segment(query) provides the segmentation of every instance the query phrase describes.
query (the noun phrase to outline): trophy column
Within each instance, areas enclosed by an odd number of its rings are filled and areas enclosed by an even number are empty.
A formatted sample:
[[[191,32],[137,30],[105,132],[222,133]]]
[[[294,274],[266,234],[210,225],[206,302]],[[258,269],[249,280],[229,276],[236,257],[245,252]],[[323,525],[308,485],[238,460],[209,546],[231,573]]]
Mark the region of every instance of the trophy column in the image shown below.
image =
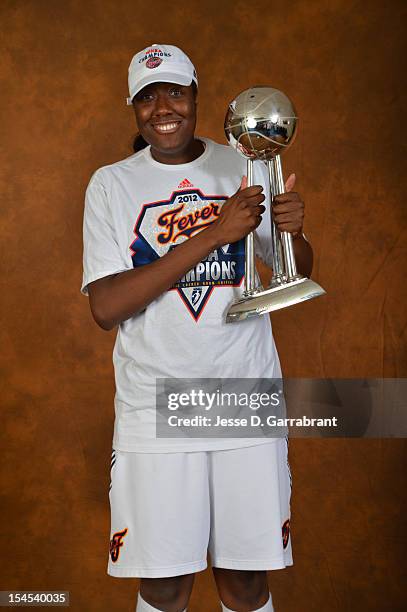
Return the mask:
[[[251,232],[245,236],[245,276],[244,291],[243,295],[246,297],[252,296],[255,292],[264,290],[260,283],[256,287],[256,271],[255,260],[254,237],[254,233]],[[253,160],[247,157],[247,187],[253,186]]]
[[[285,280],[288,282],[300,279],[302,277],[297,272],[295,257],[293,248],[292,235],[288,232],[282,232],[280,235],[282,249],[284,258],[285,276]],[[280,155],[276,155],[273,159],[268,161],[269,177],[272,177],[270,181],[273,185],[273,197],[285,193],[285,188]],[[281,274],[282,262],[278,261],[278,269],[275,275],[280,278]],[[277,243],[277,252],[279,252],[278,246],[278,240]]]
[[[284,273],[284,264],[283,259],[281,238],[280,233],[275,224],[272,216],[272,212],[270,209],[271,231],[272,253],[272,262],[273,276],[271,280],[270,287],[280,286],[284,281],[285,276]],[[274,160],[269,160],[267,164],[269,179],[271,206],[275,196],[281,193],[277,184],[277,180],[275,169],[273,165]]]

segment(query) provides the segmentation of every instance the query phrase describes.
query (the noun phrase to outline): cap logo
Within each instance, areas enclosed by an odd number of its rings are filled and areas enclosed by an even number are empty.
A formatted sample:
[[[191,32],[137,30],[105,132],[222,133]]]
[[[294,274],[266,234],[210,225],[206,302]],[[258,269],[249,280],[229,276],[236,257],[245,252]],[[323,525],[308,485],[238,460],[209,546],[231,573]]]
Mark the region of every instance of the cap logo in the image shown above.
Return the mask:
[[[159,57],[150,57],[146,62],[146,64],[145,64],[147,68],[152,69],[157,67],[161,64],[163,60]]]
[[[153,48],[145,51],[144,55],[138,61],[139,65],[140,64],[147,61],[151,58],[155,58],[159,57],[162,58],[166,57],[170,57],[173,55],[172,54],[168,52],[164,52],[159,48]]]

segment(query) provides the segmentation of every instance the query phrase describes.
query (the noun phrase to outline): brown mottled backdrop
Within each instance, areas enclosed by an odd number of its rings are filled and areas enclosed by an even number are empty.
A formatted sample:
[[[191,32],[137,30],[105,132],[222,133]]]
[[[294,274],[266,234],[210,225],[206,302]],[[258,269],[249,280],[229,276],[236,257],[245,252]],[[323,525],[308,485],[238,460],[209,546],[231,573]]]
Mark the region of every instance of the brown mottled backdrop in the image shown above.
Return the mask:
[[[1,356],[4,384],[2,390],[2,561],[0,590],[70,590],[72,611],[134,610],[138,581],[113,578],[106,575],[109,529],[108,493],[114,393],[111,354],[115,334],[101,331],[91,318],[87,299],[79,294],[81,280],[83,194],[91,173],[98,167],[129,155],[135,127],[132,110],[125,106],[127,67],[132,54],[151,42],[176,43],[191,55],[200,75],[199,133],[224,142],[222,127],[227,101],[250,84],[268,83],[284,90],[294,99],[300,116],[299,137],[284,159],[285,173],[297,172],[297,188],[306,202],[306,231],[315,249],[314,278],[327,288],[328,296],[273,315],[274,328],[285,375],[297,377],[404,377],[407,372],[404,344],[406,288],[403,276],[405,261],[405,107],[403,103],[403,20],[406,16],[405,1],[362,0],[199,0],[179,2],[124,0],[1,0],[1,173],[3,246]],[[401,610],[405,601],[406,494],[404,443],[400,440],[295,440],[291,444],[294,567],[268,574],[278,612]],[[197,575],[190,611],[210,612],[220,609],[210,569]]]

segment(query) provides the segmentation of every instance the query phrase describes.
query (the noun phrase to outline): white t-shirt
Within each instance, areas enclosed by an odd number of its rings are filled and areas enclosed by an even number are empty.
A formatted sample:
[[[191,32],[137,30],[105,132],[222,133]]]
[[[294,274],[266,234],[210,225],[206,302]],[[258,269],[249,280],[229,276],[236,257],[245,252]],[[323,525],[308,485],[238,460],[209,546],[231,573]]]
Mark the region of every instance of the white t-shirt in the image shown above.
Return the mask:
[[[155,431],[155,377],[196,378],[281,378],[281,370],[268,315],[229,324],[225,324],[225,316],[232,302],[240,298],[244,289],[244,240],[220,247],[185,275],[171,288],[148,305],[145,310],[119,325],[113,355],[116,388],[113,445],[116,450],[146,452],[176,452],[225,449],[274,442],[269,438],[157,438]],[[98,169],[91,178],[86,193],[84,217],[84,248],[82,293],[87,295],[87,285],[95,280],[153,262],[215,220],[224,201],[235,193],[246,170],[246,161],[228,145],[220,145],[207,138],[199,138],[207,145],[202,155],[190,163],[173,165],[163,164],[153,159],[149,147],[121,161]],[[256,253],[267,263],[271,264],[270,214],[268,202],[255,236]],[[263,184],[268,194],[266,167],[257,161],[254,165],[254,182]]]

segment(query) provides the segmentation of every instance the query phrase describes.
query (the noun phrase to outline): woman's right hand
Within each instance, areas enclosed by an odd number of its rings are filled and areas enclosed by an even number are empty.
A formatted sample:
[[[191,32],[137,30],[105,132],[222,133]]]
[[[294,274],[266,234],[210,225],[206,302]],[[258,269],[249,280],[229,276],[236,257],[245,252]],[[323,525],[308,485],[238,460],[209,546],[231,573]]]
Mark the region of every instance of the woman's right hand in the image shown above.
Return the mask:
[[[247,188],[247,177],[243,176],[239,190],[232,196],[226,200],[221,209],[219,217],[211,224],[209,228],[213,233],[219,246],[235,242],[245,236],[258,227],[261,221],[261,216],[266,207],[261,204],[265,199],[262,185],[254,185]]]

